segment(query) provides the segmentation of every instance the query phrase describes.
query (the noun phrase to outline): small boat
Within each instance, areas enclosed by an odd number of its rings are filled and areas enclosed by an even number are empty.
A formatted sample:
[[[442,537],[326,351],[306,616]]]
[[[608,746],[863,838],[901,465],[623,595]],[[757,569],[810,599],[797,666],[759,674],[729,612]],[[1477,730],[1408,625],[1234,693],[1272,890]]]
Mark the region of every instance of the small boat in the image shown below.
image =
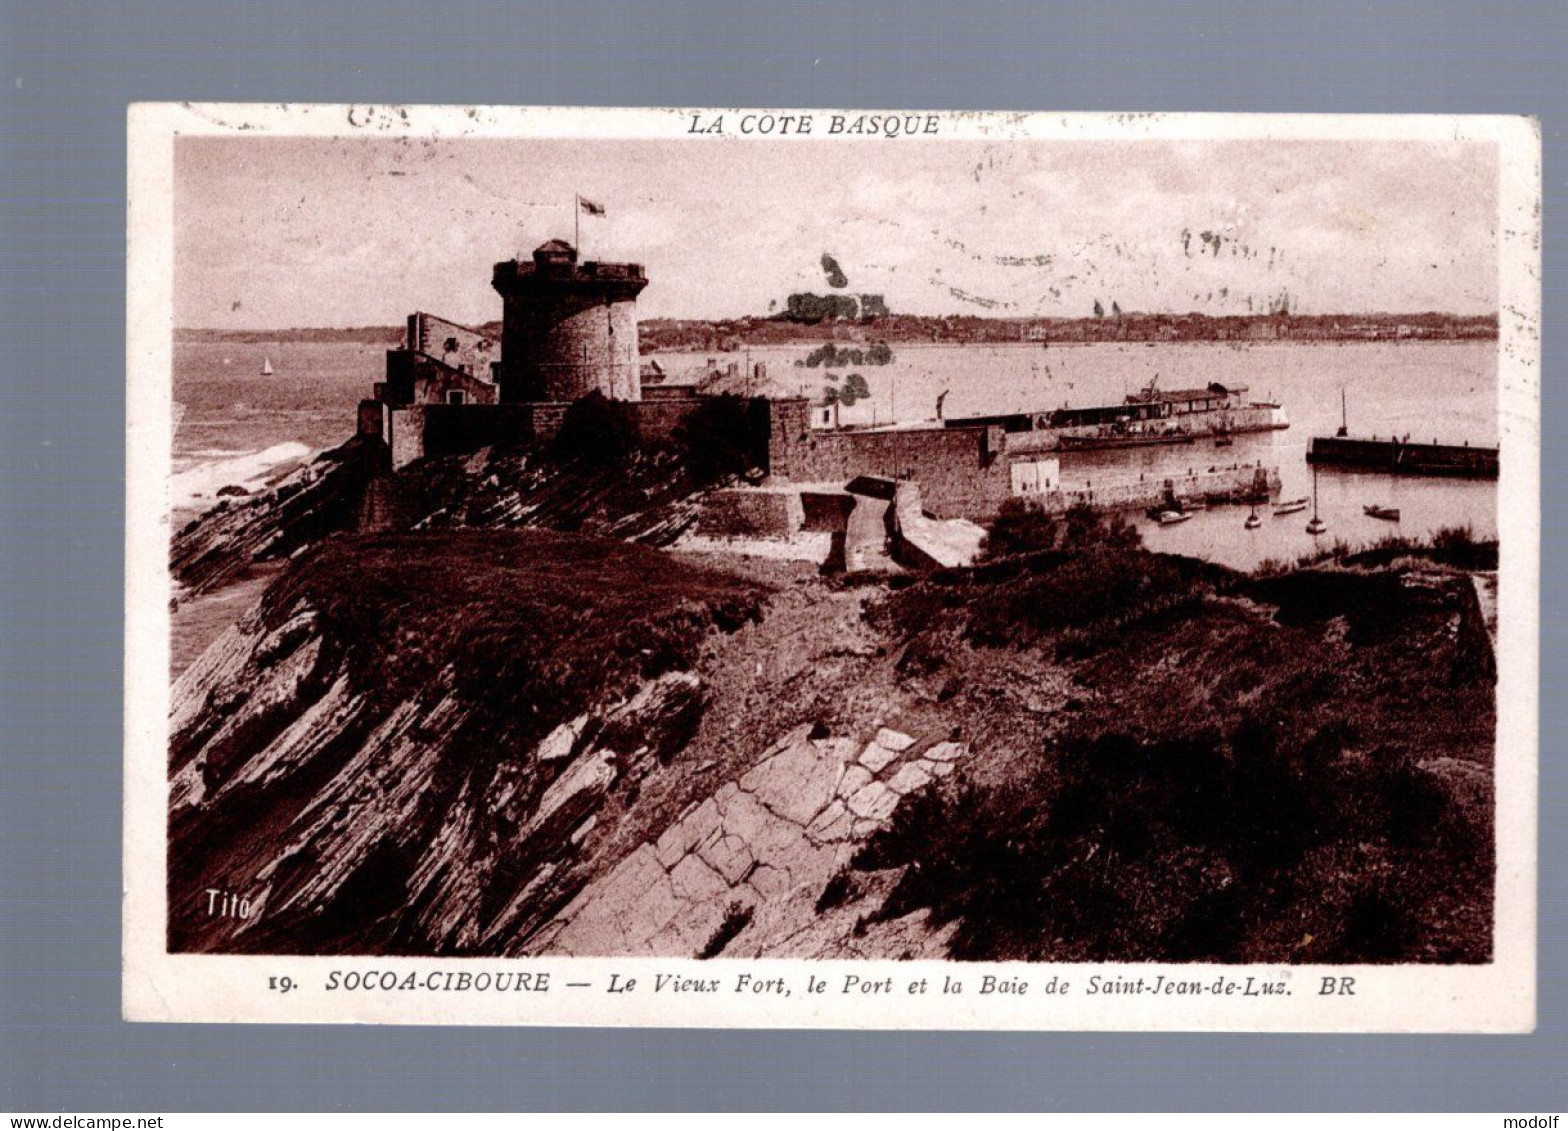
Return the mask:
[[[1233,446],[1234,441],[1233,437],[1228,433],[1224,432],[1216,432],[1214,436],[1214,448],[1221,448]]]
[[[1256,504],[1254,503],[1248,516],[1244,523],[1244,527],[1249,530],[1258,528],[1262,523],[1262,519],[1257,513]]]
[[[1273,513],[1276,517],[1292,514],[1305,510],[1310,501],[1306,496],[1295,499],[1281,501],[1274,506]]]
[[[1365,514],[1371,517],[1396,522],[1400,521],[1400,512],[1399,508],[1376,505],[1365,505],[1363,509]]]
[[[274,371],[272,364],[270,360],[270,356],[265,356],[260,375],[267,376],[273,375]]]
[[[1157,520],[1160,525],[1165,526],[1177,524],[1190,520],[1192,516],[1192,513],[1177,511],[1163,511],[1158,515]]]
[[[1320,518],[1318,511],[1318,479],[1316,466],[1313,471],[1313,491],[1312,498],[1313,514],[1306,527],[1306,532],[1315,537],[1327,530],[1327,523]]]

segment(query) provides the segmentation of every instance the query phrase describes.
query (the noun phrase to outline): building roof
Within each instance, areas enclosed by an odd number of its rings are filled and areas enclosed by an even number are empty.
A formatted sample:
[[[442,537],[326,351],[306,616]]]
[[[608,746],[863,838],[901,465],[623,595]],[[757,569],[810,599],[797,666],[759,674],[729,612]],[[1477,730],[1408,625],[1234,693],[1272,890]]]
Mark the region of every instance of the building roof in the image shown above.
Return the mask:
[[[1162,402],[1181,403],[1242,394],[1246,392],[1246,386],[1228,386],[1215,382],[1203,388],[1173,389],[1169,390],[1153,389],[1146,389],[1128,397],[1129,403],[1155,403]]]
[[[535,249],[535,253],[547,253],[556,254],[563,253],[574,254],[575,250],[571,245],[561,239],[551,239]]]

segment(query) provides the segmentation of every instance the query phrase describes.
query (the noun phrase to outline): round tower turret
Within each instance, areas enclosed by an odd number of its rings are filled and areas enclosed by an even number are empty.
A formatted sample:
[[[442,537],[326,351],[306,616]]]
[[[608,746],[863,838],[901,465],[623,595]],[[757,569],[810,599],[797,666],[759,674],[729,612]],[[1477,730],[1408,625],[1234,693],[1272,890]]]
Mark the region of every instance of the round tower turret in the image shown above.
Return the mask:
[[[642,264],[578,262],[576,249],[563,241],[553,239],[536,249],[529,260],[517,259],[495,264],[492,282],[504,301],[501,359],[496,371],[500,399],[505,402],[570,401],[596,389],[608,397],[624,400],[641,400],[640,366],[636,298],[648,282]]]

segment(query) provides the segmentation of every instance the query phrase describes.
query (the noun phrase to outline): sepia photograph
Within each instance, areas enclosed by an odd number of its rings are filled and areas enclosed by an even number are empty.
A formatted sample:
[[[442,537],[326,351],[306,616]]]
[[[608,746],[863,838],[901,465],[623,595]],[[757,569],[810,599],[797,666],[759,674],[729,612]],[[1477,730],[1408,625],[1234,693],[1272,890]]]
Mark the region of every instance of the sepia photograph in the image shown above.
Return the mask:
[[[1507,366],[1534,355],[1534,313],[1508,304],[1510,226],[1509,152],[1488,129],[1223,129],[1223,124],[878,112],[628,111],[646,130],[579,129],[571,111],[543,112],[544,130],[411,129],[399,108],[282,111],[281,127],[253,129],[229,106],[186,113],[167,139],[166,321],[141,328],[161,363],[142,444],[163,466],[151,517],[165,546],[160,669],[137,677],[164,686],[160,817],[137,823],[161,913],[130,925],[166,956],[680,960],[678,981],[809,991],[737,960],[830,963],[833,995],[875,994],[891,963],[927,963],[995,992],[1060,975],[1089,1000],[1193,994],[1307,996],[1348,968],[1492,968],[1506,945],[1530,946],[1528,907],[1500,928],[1501,888],[1533,876],[1533,845],[1500,847],[1500,782],[1533,804],[1534,745],[1500,743],[1500,604],[1534,612],[1536,592],[1507,591],[1510,548],[1533,554],[1537,517],[1504,504],[1535,498],[1534,370],[1509,402]],[[392,966],[323,966],[327,997]],[[535,966],[480,968],[522,990]]]
[[[516,1112],[854,1112],[1050,1112],[1064,1126],[1118,1131],[1158,1113],[1204,1128],[1367,1111],[1382,1125],[1555,1131],[1567,1074],[1568,806],[1568,600],[1556,359],[1565,351],[1562,12],[1533,0],[1301,4],[842,0],[376,0],[283,5],[15,0],[1,6],[0,212],[11,364],[0,422],[0,1125],[154,1131],[223,1125],[517,1127]]]

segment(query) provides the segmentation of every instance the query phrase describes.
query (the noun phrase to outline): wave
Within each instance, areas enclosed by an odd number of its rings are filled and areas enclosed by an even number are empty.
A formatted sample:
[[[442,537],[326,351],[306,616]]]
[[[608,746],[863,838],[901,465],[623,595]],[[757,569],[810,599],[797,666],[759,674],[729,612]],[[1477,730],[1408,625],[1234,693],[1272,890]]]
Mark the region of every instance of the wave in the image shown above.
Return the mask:
[[[196,508],[215,501],[219,490],[228,486],[242,487],[249,493],[269,487],[308,462],[315,451],[303,443],[290,441],[273,445],[267,448],[198,463],[173,475],[171,479],[171,502],[176,509]]]
[[[231,448],[216,447],[210,448],[193,449],[189,451],[177,453],[177,458],[182,459],[211,461],[251,455],[256,453],[257,449],[251,448]]]

